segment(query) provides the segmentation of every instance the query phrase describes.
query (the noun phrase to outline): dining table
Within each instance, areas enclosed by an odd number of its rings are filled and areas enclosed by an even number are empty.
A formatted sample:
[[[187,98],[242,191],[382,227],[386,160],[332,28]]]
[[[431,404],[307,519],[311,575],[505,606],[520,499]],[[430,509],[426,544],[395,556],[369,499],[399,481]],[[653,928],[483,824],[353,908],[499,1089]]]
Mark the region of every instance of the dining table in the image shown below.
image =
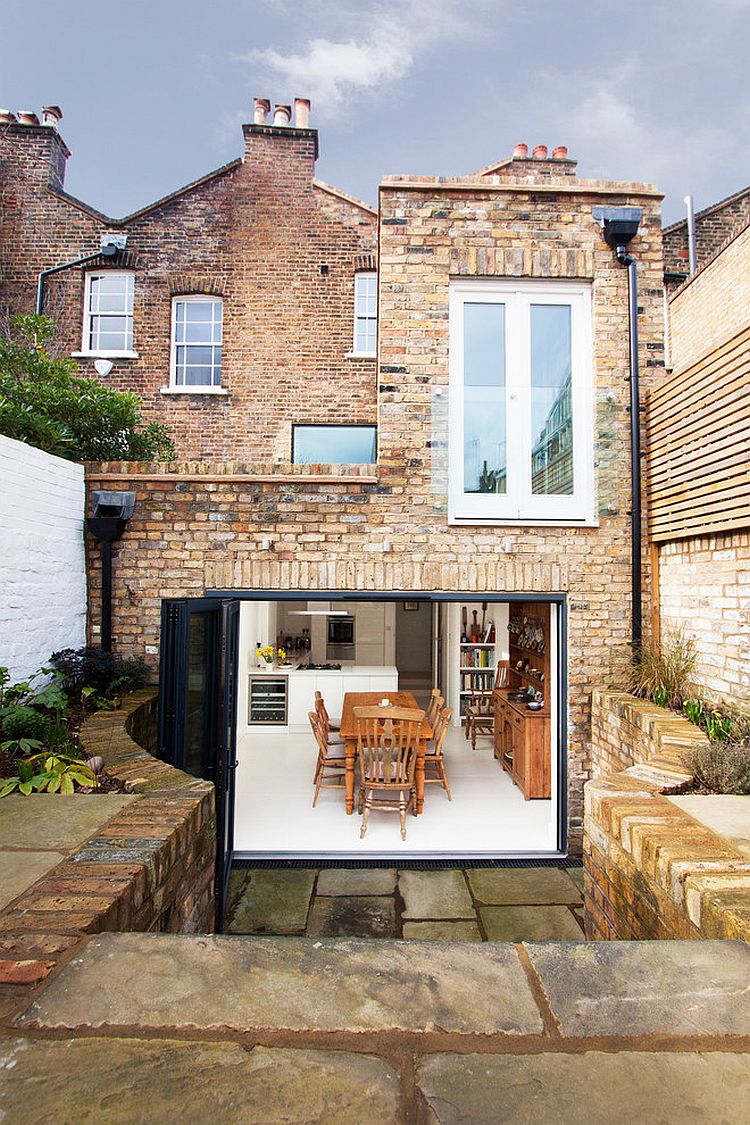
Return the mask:
[[[386,698],[391,706],[409,709],[421,710],[413,694],[408,691],[377,691],[375,692],[348,692],[344,694],[339,734],[345,740],[346,770],[346,814],[351,815],[354,810],[355,768],[357,757],[357,720],[354,713],[354,708],[379,706]],[[433,730],[428,721],[423,718],[419,738],[415,774],[415,815],[422,814],[424,801],[425,760],[426,741],[433,736]]]

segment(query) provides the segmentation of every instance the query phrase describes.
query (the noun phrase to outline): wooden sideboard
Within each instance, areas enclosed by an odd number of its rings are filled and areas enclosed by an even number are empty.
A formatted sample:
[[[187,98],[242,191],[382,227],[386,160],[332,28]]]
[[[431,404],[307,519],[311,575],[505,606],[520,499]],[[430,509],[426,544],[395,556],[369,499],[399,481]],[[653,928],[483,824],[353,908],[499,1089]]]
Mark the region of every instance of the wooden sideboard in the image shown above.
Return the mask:
[[[525,799],[551,798],[550,726],[549,706],[535,712],[528,709],[525,703],[515,702],[508,699],[508,689],[499,688],[493,691],[494,719],[494,755],[510,775],[514,783],[522,789]]]

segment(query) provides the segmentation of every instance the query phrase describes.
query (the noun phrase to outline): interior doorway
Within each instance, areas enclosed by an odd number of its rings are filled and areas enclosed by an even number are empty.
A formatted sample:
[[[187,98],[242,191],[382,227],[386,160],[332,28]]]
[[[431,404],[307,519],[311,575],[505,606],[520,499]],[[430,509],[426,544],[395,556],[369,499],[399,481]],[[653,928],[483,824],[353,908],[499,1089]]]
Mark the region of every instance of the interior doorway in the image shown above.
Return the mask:
[[[395,603],[395,663],[398,670],[399,687],[413,692],[420,706],[426,705],[433,686],[439,686],[433,668],[433,621],[436,611],[434,603],[426,601],[408,600]]]

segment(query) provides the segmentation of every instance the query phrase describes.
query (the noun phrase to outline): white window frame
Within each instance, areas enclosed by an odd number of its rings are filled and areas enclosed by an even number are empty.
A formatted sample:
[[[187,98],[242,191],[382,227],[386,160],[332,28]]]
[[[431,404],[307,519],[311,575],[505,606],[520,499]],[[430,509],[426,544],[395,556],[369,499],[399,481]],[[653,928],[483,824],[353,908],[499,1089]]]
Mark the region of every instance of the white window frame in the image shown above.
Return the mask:
[[[133,271],[121,270],[98,270],[85,273],[85,280],[82,337],[82,347],[80,352],[74,354],[81,357],[90,356],[117,358],[138,358],[138,353],[133,350],[134,326],[134,287],[135,275]],[[106,314],[91,311],[91,285],[96,278],[117,276],[130,279],[129,289],[130,303],[130,310]],[[131,347],[124,346],[116,349],[107,349],[91,347],[91,330],[93,317],[102,315],[123,316],[130,322],[130,339]]]
[[[449,522],[472,524],[574,524],[595,525],[593,458],[593,390],[591,288],[589,284],[558,282],[464,280],[451,282],[449,302],[450,349],[449,366]],[[506,388],[505,386],[507,471],[508,492],[504,493],[464,493],[464,306],[468,303],[505,304]],[[571,334],[574,491],[572,495],[536,495],[532,494],[531,379],[530,330],[531,305],[564,304],[571,307]]]
[[[374,358],[377,353],[378,296],[377,271],[359,271],[354,276],[354,314],[353,337],[353,349],[350,355],[356,357]],[[375,316],[362,316],[358,314],[358,304],[360,296],[360,286],[362,279],[375,279]],[[375,332],[375,347],[371,350],[363,350],[360,329],[361,324],[369,325],[374,322]]]
[[[174,296],[172,302],[170,358],[170,384],[168,388],[163,388],[161,393],[188,394],[211,394],[226,395],[226,391],[221,384],[223,368],[223,298],[218,295],[204,294],[181,294]],[[222,353],[222,360],[219,369],[219,382],[205,385],[177,383],[177,352],[178,342],[176,338],[177,318],[177,304],[186,302],[195,303],[218,303],[221,307]],[[211,346],[211,343],[202,345],[196,343],[195,346]],[[185,346],[181,342],[178,346]]]

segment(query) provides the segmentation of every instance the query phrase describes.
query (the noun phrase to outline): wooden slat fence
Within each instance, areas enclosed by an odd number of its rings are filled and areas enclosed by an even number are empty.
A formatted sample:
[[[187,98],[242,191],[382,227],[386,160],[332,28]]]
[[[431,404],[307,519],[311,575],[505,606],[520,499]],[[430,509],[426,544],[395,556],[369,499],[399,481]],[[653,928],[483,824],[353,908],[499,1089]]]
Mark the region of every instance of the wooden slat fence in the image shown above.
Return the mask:
[[[646,415],[648,502],[651,540],[656,543],[750,527],[750,325],[695,364],[670,378],[648,396]]]

